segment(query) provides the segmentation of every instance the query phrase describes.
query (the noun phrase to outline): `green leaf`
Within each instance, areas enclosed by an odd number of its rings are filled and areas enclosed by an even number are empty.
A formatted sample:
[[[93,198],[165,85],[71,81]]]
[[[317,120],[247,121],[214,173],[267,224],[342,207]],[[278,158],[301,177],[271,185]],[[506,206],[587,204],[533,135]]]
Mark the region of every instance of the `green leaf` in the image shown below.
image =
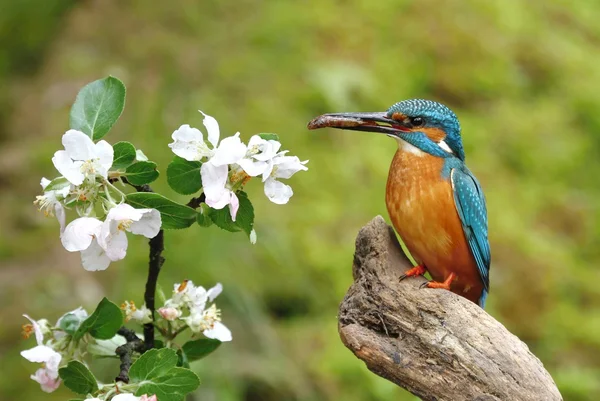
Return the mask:
[[[160,401],[180,401],[184,400],[185,395],[193,391],[199,386],[200,382],[198,376],[189,369],[179,367],[175,367],[167,374],[145,382],[139,387],[135,394],[136,396],[140,396],[144,394],[155,394]]]
[[[177,352],[178,358],[177,366],[179,367],[190,368],[189,361],[187,356],[185,352],[181,349],[180,348]]]
[[[201,203],[200,208],[197,215],[197,222],[200,226],[207,227],[208,227],[213,224],[213,222],[210,216],[211,210],[211,208],[207,205],[205,203]]]
[[[123,314],[119,307],[105,298],[103,298],[92,315],[85,320],[73,336],[74,340],[78,340],[82,338],[84,334],[89,332],[92,337],[99,339],[110,339],[115,335],[123,323]]]
[[[69,181],[65,178],[63,177],[59,177],[54,179],[44,188],[44,192],[55,190],[60,190],[66,187],[71,185]]]
[[[227,206],[221,209],[216,209],[210,208],[209,215],[214,224],[220,228],[227,231],[233,232],[237,232],[241,230],[239,226],[235,224],[231,218],[230,211],[229,207]]]
[[[141,355],[139,359],[134,362],[131,367],[129,373],[130,379],[134,382],[139,382],[153,379],[165,375],[176,366],[178,358],[176,353],[173,349],[167,348],[161,349],[152,349]]]
[[[95,141],[100,139],[108,133],[110,129],[120,116],[124,108],[126,91],[125,86],[119,79],[109,76],[109,77],[92,82],[88,84],[80,90],[72,107],[70,113],[70,127],[83,132],[89,136]]]
[[[112,170],[123,169],[131,165],[135,161],[136,157],[136,149],[132,143],[124,141],[115,143],[113,146],[114,156]]]
[[[185,195],[193,194],[201,189],[202,185],[200,170],[202,163],[198,161],[188,161],[180,157],[176,156],[172,162],[167,166],[167,182],[172,189],[178,193]]]
[[[236,216],[236,220],[235,224],[243,230],[249,236],[253,228],[254,222],[254,209],[252,204],[249,199],[247,194],[240,190],[237,194],[239,201],[239,208]]]
[[[279,137],[277,134],[273,133],[261,133],[257,135],[265,140],[271,140],[280,141]]]
[[[149,161],[140,161],[142,162],[137,162],[129,166],[126,170],[124,176],[126,176],[128,182],[133,185],[142,185],[150,183],[157,179],[160,173],[156,169],[156,163]]]
[[[139,192],[126,195],[126,202],[136,208],[152,208],[156,209],[161,213],[162,225],[162,229],[180,229],[190,227],[196,220],[197,211],[187,206],[174,202],[159,194],[153,193],[145,193]]]
[[[186,356],[189,361],[194,361],[202,358],[206,356],[214,351],[221,345],[221,341],[214,339],[203,338],[197,340],[189,341],[183,345],[182,349]]]
[[[66,367],[59,368],[59,376],[67,387],[74,392],[78,394],[87,394],[96,392],[99,389],[97,381],[92,373],[85,365],[78,361],[70,361]]]

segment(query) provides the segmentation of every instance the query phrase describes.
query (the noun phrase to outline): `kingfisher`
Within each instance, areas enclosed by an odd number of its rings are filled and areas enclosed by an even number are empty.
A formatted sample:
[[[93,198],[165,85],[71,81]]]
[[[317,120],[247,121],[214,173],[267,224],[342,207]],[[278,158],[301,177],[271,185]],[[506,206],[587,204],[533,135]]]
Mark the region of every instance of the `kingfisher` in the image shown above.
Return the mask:
[[[386,112],[346,113],[323,114],[307,124],[309,129],[329,127],[340,129],[381,133],[394,138],[399,145],[391,164],[386,187],[386,205],[392,224],[417,264],[400,276],[400,280],[413,276],[419,276],[429,272],[433,280],[424,283],[423,287],[444,289],[449,290],[476,303],[483,308],[489,291],[490,249],[488,238],[487,209],[481,185],[466,165],[459,120],[453,111],[443,104],[434,101],[421,99],[410,99],[393,104]]]

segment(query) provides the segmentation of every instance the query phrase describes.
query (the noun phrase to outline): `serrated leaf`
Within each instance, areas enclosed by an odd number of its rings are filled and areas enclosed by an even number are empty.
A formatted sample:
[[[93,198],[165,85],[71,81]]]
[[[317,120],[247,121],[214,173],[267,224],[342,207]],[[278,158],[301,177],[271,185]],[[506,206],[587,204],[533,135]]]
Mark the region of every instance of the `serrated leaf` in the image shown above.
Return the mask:
[[[84,334],[89,332],[92,337],[99,339],[110,339],[115,335],[123,323],[123,315],[119,307],[104,297],[95,310],[81,325],[77,331],[73,335],[74,340],[78,340],[82,338]]]
[[[126,91],[125,86],[119,79],[109,76],[109,77],[92,82],[83,87],[78,94],[70,112],[70,127],[83,132],[89,136],[95,141],[100,139],[108,133],[110,129],[119,118],[124,108]]]
[[[186,356],[189,361],[194,361],[202,358],[206,356],[214,351],[221,345],[221,341],[214,339],[203,338],[196,340],[190,341],[186,343],[181,347]]]
[[[167,182],[172,189],[180,194],[187,195],[193,194],[201,189],[202,185],[200,170],[202,163],[198,161],[188,161],[180,157],[176,156],[167,168]]]
[[[200,382],[198,376],[189,369],[180,367],[175,367],[167,374],[156,378],[151,381],[144,382],[138,389],[134,395],[139,396],[146,394],[155,394],[160,401],[182,401],[187,394],[193,391],[199,386]]]
[[[150,183],[157,179],[160,173],[156,169],[156,163],[149,161],[140,161],[142,162],[137,162],[129,166],[126,170],[124,175],[129,183],[133,185],[142,185]]]
[[[59,177],[54,179],[44,188],[44,192],[46,192],[56,190],[60,190],[66,187],[71,185],[69,181],[64,177]]]
[[[67,387],[74,392],[78,394],[87,394],[96,392],[98,389],[98,384],[96,379],[90,370],[85,365],[78,361],[70,361],[66,367],[59,368],[59,376]]]
[[[265,140],[271,140],[280,141],[279,137],[277,134],[273,133],[261,133],[257,135]]]
[[[113,145],[114,157],[112,168],[114,170],[127,168],[129,166],[135,161],[136,157],[136,150],[133,144],[125,141],[121,141],[116,143]]]
[[[131,381],[136,382],[151,380],[166,374],[176,366],[178,358],[175,350],[168,348],[161,349],[153,349],[149,350],[140,356],[140,358],[133,363],[130,369],[129,374]]]
[[[144,193],[140,192],[128,194],[126,198],[127,203],[136,208],[153,208],[158,210],[161,214],[162,223],[161,227],[164,229],[180,229],[190,227],[196,220],[197,211],[187,206],[175,202],[159,194],[153,193]]]
[[[204,227],[208,227],[213,224],[213,222],[210,216],[210,212],[211,208],[207,205],[205,203],[201,203],[200,206],[197,216],[197,222],[200,226]]]
[[[237,232],[242,229],[237,225],[233,221],[230,214],[230,210],[228,206],[223,207],[225,208],[220,209],[216,209],[210,208],[209,215],[214,224],[220,228],[227,231],[232,232]]]
[[[235,224],[243,230],[249,237],[253,228],[255,215],[253,206],[249,199],[247,194],[240,190],[237,194],[239,201],[239,208],[237,213],[236,218]]]

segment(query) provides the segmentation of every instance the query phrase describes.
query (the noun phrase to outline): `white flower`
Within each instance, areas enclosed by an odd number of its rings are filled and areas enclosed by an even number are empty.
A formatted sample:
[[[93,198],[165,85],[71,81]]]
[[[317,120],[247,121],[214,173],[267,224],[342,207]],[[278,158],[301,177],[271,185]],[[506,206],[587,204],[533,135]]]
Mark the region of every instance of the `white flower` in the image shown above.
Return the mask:
[[[152,238],[158,234],[161,224],[160,213],[154,209],[136,209],[127,204],[120,204],[110,210],[104,223],[96,218],[82,217],[71,222],[65,229],[61,236],[62,243],[66,250],[70,252],[81,251],[82,263],[84,268],[90,271],[105,270],[111,262],[125,258],[128,242],[125,231],[129,231],[135,234],[140,234],[148,238]]]
[[[182,315],[182,311],[174,307],[162,307],[158,309],[158,313],[166,320],[169,321],[173,321],[180,317]]]
[[[122,393],[115,396],[110,400],[113,401],[140,401],[140,397],[135,396],[134,394],[126,393]]]
[[[249,176],[257,176],[262,174],[266,171],[272,169],[273,159],[277,154],[281,146],[280,142],[273,140],[266,140],[257,135],[253,135],[248,144],[248,149],[246,157],[239,161],[238,163]]]
[[[61,241],[65,249],[70,252],[81,251],[82,264],[84,268],[89,271],[105,270],[109,265],[111,261],[103,248],[99,245],[98,240],[103,222],[97,219],[89,217],[81,217],[71,222],[65,229],[61,236]]]
[[[39,205],[39,209],[47,216],[56,215],[60,225],[60,231],[63,232],[65,227],[65,222],[66,218],[65,214],[65,210],[61,202],[67,197],[71,190],[70,184],[56,190],[44,191],[44,194],[40,196],[36,196],[36,201],[33,203]],[[44,190],[49,185],[51,181],[45,178],[42,178],[40,184]]]
[[[121,305],[121,309],[125,312],[125,321],[128,321],[132,319],[138,321],[143,324],[152,322],[152,317],[150,309],[149,310],[144,303],[141,308],[138,309],[133,301],[126,301]]]
[[[257,239],[257,235],[255,230],[253,228],[250,233],[249,237],[251,244],[256,244]]]
[[[207,310],[192,309],[190,315],[183,319],[190,328],[192,332],[196,333],[201,332],[207,337],[213,339],[217,339],[222,342],[231,341],[232,339],[231,331],[226,326],[221,323],[220,310],[213,304]]]
[[[222,285],[218,283],[207,291],[203,286],[195,286],[191,280],[187,280],[180,284],[175,284],[172,298],[165,303],[165,306],[170,307],[180,308],[184,306],[191,310],[194,309],[204,310],[206,303],[211,302],[222,292]]]
[[[241,142],[238,131],[234,136],[225,138],[219,142],[220,130],[218,123],[214,118],[199,111],[204,115],[203,124],[206,128],[208,141],[213,147],[208,146],[201,131],[188,125],[183,125],[171,135],[174,142],[168,145],[175,154],[189,161],[199,161],[206,157],[208,160],[200,167],[204,193],[206,197],[206,204],[215,209],[222,209],[229,204],[231,216],[234,221],[239,207],[239,201],[234,192],[227,186],[229,170],[229,165],[236,164],[243,159],[247,151],[246,145]]]
[[[126,255],[128,244],[127,237],[125,231],[151,238],[155,237],[159,232],[161,224],[161,217],[159,212],[155,209],[136,209],[129,205],[123,203],[113,208],[109,211],[105,221],[102,225],[97,239],[100,246],[106,252],[106,256],[112,261],[122,260]]]
[[[108,171],[112,165],[114,154],[112,146],[103,140],[95,144],[92,139],[82,132],[75,130],[69,130],[62,136],[62,142],[65,149],[57,151],[52,159],[53,163],[56,168],[68,181],[77,186],[82,184],[85,179],[89,177],[95,180],[97,175],[106,179]]]
[[[272,170],[263,172],[263,180],[265,184],[264,190],[265,194],[273,203],[280,204],[286,204],[293,193],[292,188],[288,185],[284,184],[276,179],[280,178],[287,179],[297,172],[303,170],[305,171],[309,169],[305,165],[308,161],[308,160],[301,162],[297,156],[285,156],[285,152],[281,152],[273,159]]]
[[[50,347],[43,344],[43,337],[42,329],[38,323],[26,315],[22,315],[30,321],[36,338],[37,346],[28,350],[21,351],[21,355],[31,362],[42,363],[43,367],[39,368],[31,378],[40,384],[43,391],[50,393],[57,389],[60,384],[60,379],[58,373],[58,369],[62,358],[61,354],[55,351]]]

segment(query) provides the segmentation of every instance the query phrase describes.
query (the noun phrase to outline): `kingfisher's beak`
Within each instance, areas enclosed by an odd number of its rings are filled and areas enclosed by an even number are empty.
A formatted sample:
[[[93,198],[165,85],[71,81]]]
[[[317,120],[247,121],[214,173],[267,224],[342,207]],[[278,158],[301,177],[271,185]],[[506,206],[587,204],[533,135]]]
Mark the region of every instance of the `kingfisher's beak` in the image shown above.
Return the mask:
[[[402,125],[399,121],[388,118],[386,112],[376,112],[354,113],[351,112],[347,113],[334,113],[321,115],[309,122],[307,127],[311,130],[328,127],[350,130],[382,133],[392,136],[399,136],[399,132],[410,132],[409,128]]]

